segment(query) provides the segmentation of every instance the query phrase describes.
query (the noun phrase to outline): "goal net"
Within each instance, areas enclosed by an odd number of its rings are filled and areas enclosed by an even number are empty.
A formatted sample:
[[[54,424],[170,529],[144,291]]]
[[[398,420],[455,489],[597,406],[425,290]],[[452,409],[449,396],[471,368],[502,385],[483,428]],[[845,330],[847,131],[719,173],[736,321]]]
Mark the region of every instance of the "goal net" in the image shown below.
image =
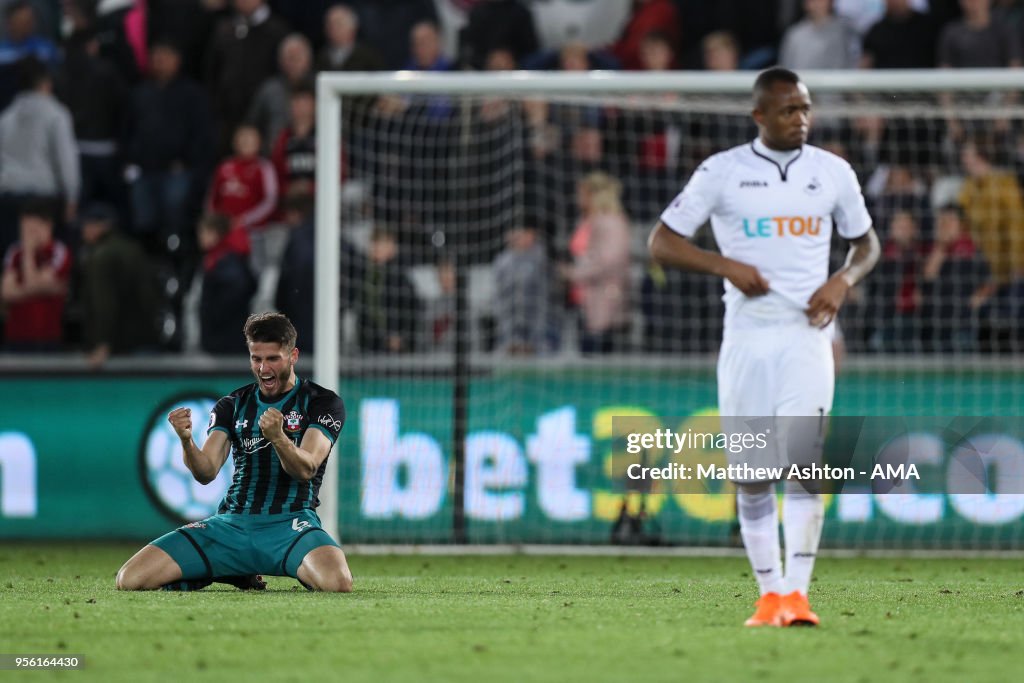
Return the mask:
[[[664,467],[674,462],[725,462],[722,450],[626,452],[615,418],[639,416],[650,429],[717,429],[714,365],[722,328],[721,280],[659,267],[647,257],[646,239],[659,215],[706,156],[755,138],[749,91],[755,74],[397,74],[321,75],[318,96],[316,377],[346,398],[348,417],[325,498],[325,518],[337,519],[344,543],[599,543],[725,545],[736,542],[734,494],[728,482],[637,481],[628,476],[629,466]],[[847,159],[857,173],[883,246],[883,257],[870,279],[850,292],[834,343],[838,367],[834,417],[905,418],[894,431],[850,442],[873,462],[896,435],[914,445],[902,461],[919,463],[921,479],[900,480],[892,491],[834,484],[829,491],[824,544],[838,547],[999,548],[1024,546],[1024,430],[1020,429],[1022,382],[1024,235],[1024,110],[1007,71],[806,73],[816,113],[810,141]],[[955,479],[958,457],[975,454],[985,475],[974,489]],[[841,265],[848,245],[834,237],[833,269]],[[702,247],[716,248],[707,226],[694,238]]]

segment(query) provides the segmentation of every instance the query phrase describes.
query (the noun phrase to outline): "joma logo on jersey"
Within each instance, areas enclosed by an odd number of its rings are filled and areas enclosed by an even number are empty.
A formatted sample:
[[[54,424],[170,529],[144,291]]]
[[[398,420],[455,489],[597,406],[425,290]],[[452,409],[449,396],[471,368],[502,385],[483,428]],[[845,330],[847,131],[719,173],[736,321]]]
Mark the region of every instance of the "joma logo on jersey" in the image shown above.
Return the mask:
[[[793,236],[816,236],[820,234],[821,228],[821,217],[811,216],[797,217],[767,217],[754,220],[743,219],[743,230],[745,235],[750,238],[763,238]]]

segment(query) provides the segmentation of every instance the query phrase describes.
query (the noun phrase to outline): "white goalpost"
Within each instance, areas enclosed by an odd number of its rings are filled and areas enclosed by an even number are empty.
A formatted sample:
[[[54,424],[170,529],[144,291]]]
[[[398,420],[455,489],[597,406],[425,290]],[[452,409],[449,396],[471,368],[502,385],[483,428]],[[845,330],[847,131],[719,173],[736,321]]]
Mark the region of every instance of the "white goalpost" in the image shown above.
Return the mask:
[[[345,432],[329,461],[320,498],[323,527],[338,539],[340,459],[355,463],[345,471],[360,471],[345,485],[345,495],[363,497],[344,508],[364,517],[356,542],[594,542],[627,494],[605,492],[590,479],[604,476],[597,451],[601,423],[596,411],[587,447],[592,459],[576,461],[578,483],[561,491],[547,491],[539,473],[553,466],[539,444],[544,429],[555,429],[556,410],[527,415],[514,405],[523,388],[515,382],[544,382],[544,374],[570,369],[550,393],[569,387],[576,393],[563,401],[569,407],[591,400],[590,392],[611,391],[608,386],[634,386],[632,397],[612,405],[637,405],[639,395],[659,380],[659,368],[708,366],[708,354],[715,350],[695,341],[673,346],[680,334],[696,334],[700,319],[688,319],[688,329],[668,332],[666,345],[649,344],[659,326],[649,324],[659,314],[635,308],[625,346],[617,348],[612,365],[625,368],[596,389],[587,383],[586,373],[611,371],[583,358],[572,348],[579,333],[570,321],[558,321],[556,351],[529,356],[501,353],[499,344],[487,340],[496,333],[479,320],[479,301],[500,299],[489,266],[510,222],[535,213],[521,196],[527,192],[519,159],[502,152],[504,144],[527,148],[541,140],[522,120],[526,114],[510,116],[506,126],[479,127],[470,124],[474,113],[491,100],[515,101],[518,105],[534,98],[552,107],[584,111],[549,127],[567,157],[547,167],[537,162],[545,175],[533,181],[544,196],[542,218],[554,225],[552,241],[565,248],[569,241],[571,199],[552,197],[592,171],[614,167],[627,191],[632,217],[634,254],[640,254],[643,226],[663,199],[665,187],[645,188],[646,175],[631,174],[629,169],[650,167],[625,157],[648,154],[655,157],[657,183],[680,190],[693,169],[675,159],[679,149],[705,153],[736,144],[732,137],[747,121],[755,72],[710,72],[321,73],[317,82],[314,381],[341,394],[346,402],[348,424],[359,421],[360,434]],[[815,101],[815,114],[828,141],[861,159],[865,189],[883,197],[894,180],[875,170],[903,165],[903,158],[927,168],[928,188],[920,193],[935,210],[956,198],[954,189],[937,200],[948,172],[958,162],[958,148],[978,128],[999,130],[1024,150],[1024,106],[1015,97],[1024,88],[1024,73],[1012,69],[806,72],[800,74]],[[420,348],[418,354],[389,355],[368,349],[354,350],[342,323],[343,280],[342,176],[366,182],[366,194],[385,193],[384,197],[364,200],[372,208],[359,210],[382,222],[372,207],[399,201],[394,221],[416,222],[426,245],[433,241],[440,254],[458,238],[444,217],[438,217],[451,195],[466,197],[452,226],[484,217],[502,227],[489,227],[472,268],[459,266],[456,290],[467,291],[468,303],[453,303],[456,321],[471,315],[449,347]],[[941,313],[914,313],[913,322],[895,331],[886,326],[892,315],[872,309],[870,290],[864,303],[851,307],[849,385],[855,388],[849,411],[899,412],[894,396],[877,387],[878,373],[925,368],[927,372],[949,372],[948,386],[958,391],[945,410],[959,404],[963,414],[1019,414],[1024,393],[1007,386],[999,389],[1002,408],[986,392],[990,389],[977,380],[956,379],[964,370],[998,376],[1001,368],[1015,366],[1010,357],[977,355],[989,338],[1013,338],[999,324],[984,322],[980,347],[975,339],[962,347],[932,343],[946,324]],[[455,416],[459,401],[473,404],[463,430],[455,429],[460,465],[449,470],[444,457],[437,473],[421,462],[424,482],[439,482],[438,504],[430,508],[431,487],[415,488],[412,484],[393,484],[404,496],[375,505],[365,500],[375,479],[366,474],[366,454],[354,453],[375,437],[368,437],[360,414],[391,415],[374,394],[377,386],[352,396],[340,384],[341,375],[357,371],[368,377],[414,376],[431,392],[433,380],[448,390],[455,381]],[[386,134],[401,142],[402,150],[421,143],[440,156],[445,141],[480,163],[467,172],[432,178],[429,170],[419,177],[448,187],[406,187],[401,168],[414,162],[392,149],[384,171],[374,168],[372,177],[358,162],[347,163],[347,147],[358,153],[374,148]],[[391,118],[363,138],[361,131],[343,131],[349,112],[374,110],[376,98],[419,103],[416,121]],[[448,354],[465,359],[466,376],[483,367],[516,385],[508,391],[467,381],[461,395],[457,379],[444,375]],[[575,127],[600,119],[602,130],[616,134],[597,140],[598,152],[580,152],[587,140],[574,137]],[[1017,526],[1001,535],[975,534],[962,543],[992,546],[1024,544]],[[907,411],[939,415],[935,388],[921,380],[920,391]],[[681,535],[695,543],[715,542],[722,519],[707,511],[707,525]],[[872,531],[882,541],[917,543],[921,531],[892,532],[885,524]],[[491,173],[494,197],[490,204],[475,195],[473,173]],[[921,543],[960,543],[956,524],[935,531]],[[455,532],[435,532],[430,514],[455,516]],[[446,138],[428,139],[441,116],[452,122]],[[852,525],[835,543],[849,545],[864,540]],[[492,411],[508,424],[484,425],[483,411]],[[421,411],[452,420],[447,408],[424,406]],[[949,131],[960,122],[967,132],[957,139]],[[388,436],[400,449],[396,406],[394,434]],[[914,214],[919,226],[932,224],[932,217]],[[485,530],[466,536],[464,522]],[[633,272],[637,289],[648,273]],[[443,167],[445,162],[432,158],[426,169]],[[902,312],[908,303],[898,299],[890,305]],[[520,379],[540,368],[540,379]],[[591,428],[569,425],[579,435]],[[879,505],[878,516],[895,512]],[[1004,343],[1015,352],[1016,337]],[[698,391],[694,406],[707,398]],[[661,508],[646,507],[650,518]]]

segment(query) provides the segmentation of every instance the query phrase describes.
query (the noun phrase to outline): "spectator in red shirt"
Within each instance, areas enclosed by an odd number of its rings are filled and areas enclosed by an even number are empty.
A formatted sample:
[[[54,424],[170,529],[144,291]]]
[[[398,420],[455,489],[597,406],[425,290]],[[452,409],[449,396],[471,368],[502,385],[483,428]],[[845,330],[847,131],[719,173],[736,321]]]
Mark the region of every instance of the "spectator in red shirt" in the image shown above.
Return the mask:
[[[265,227],[277,208],[278,200],[278,182],[273,166],[268,160],[260,156],[261,137],[258,129],[249,125],[242,125],[236,130],[233,140],[234,155],[221,163],[214,176],[207,204],[209,213],[222,214],[230,218],[232,228],[240,228],[249,231]]]
[[[641,53],[644,37],[652,31],[659,31],[665,35],[674,54],[678,53],[680,38],[680,22],[676,6],[669,0],[634,0],[632,14],[618,41],[612,47],[612,51],[626,70],[640,70],[644,69]]]
[[[54,218],[48,205],[32,202],[23,207],[20,216],[20,240],[9,248],[4,258],[0,298],[6,309],[5,333],[6,351],[19,352],[53,351],[59,349],[62,339],[62,323],[71,267],[71,254],[64,244],[53,239]]]
[[[888,234],[877,269],[877,276],[871,287],[876,329],[870,343],[874,350],[893,352],[920,352],[920,310],[923,303],[920,278],[921,265],[925,251],[920,235],[918,220],[909,211],[899,210],[892,215],[888,228]]]

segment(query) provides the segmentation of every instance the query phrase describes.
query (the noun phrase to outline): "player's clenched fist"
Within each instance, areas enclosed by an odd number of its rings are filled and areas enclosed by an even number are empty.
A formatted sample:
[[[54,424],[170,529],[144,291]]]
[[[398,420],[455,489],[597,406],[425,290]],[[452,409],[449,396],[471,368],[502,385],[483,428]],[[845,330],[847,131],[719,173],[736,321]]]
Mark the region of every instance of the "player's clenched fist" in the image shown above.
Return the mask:
[[[769,284],[756,267],[736,261],[730,261],[728,268],[724,275],[727,279],[745,295],[751,297],[765,295],[769,290]]]
[[[260,418],[259,423],[260,428],[264,436],[269,439],[283,434],[283,416],[281,412],[274,408],[268,408]]]
[[[181,440],[191,440],[192,436],[192,425],[191,410],[187,408],[178,408],[171,411],[168,415],[168,420]]]

